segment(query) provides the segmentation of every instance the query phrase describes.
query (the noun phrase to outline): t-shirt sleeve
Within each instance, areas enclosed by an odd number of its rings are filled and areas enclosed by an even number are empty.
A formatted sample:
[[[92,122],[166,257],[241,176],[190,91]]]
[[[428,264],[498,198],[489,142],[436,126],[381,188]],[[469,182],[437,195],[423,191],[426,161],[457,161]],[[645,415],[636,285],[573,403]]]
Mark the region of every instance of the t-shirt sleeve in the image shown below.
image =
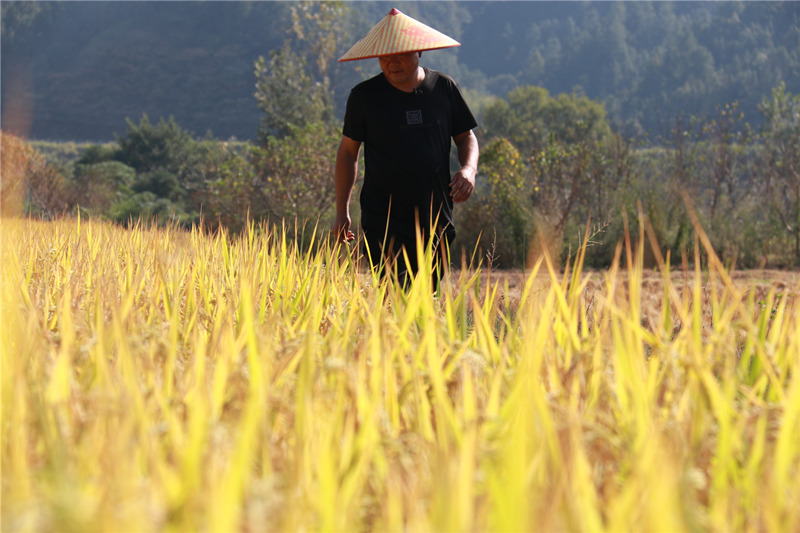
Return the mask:
[[[364,106],[359,95],[355,90],[351,90],[350,94],[347,101],[344,119],[342,134],[356,141],[361,142],[365,142],[364,111]]]
[[[455,136],[477,127],[477,123],[466,102],[457,84],[451,78],[450,83],[452,110],[452,131],[451,136]]]

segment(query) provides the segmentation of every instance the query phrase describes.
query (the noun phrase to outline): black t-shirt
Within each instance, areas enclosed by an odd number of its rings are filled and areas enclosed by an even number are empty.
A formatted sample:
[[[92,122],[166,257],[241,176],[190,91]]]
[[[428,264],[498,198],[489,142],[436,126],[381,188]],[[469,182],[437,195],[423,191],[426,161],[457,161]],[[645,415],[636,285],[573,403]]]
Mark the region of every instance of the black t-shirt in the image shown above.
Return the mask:
[[[451,138],[478,126],[453,79],[436,71],[425,69],[425,80],[414,92],[407,93],[396,88],[387,81],[382,73],[352,88],[347,104],[343,130],[345,136],[363,143],[365,152],[365,179],[361,194],[361,226],[367,232],[385,233],[388,218],[390,235],[414,237],[417,211],[423,231],[430,227],[430,222],[438,217],[438,227],[454,238],[453,203],[449,195]]]

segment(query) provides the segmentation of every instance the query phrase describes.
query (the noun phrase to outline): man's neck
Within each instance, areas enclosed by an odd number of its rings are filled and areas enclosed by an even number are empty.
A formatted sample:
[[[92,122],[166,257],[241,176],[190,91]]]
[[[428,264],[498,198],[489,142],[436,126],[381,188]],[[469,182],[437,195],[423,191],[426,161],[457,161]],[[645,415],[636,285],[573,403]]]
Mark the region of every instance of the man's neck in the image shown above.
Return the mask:
[[[424,82],[425,76],[424,69],[419,65],[416,70],[415,74],[407,83],[397,84],[393,83],[387,77],[387,81],[396,88],[404,92],[411,93],[416,89]]]

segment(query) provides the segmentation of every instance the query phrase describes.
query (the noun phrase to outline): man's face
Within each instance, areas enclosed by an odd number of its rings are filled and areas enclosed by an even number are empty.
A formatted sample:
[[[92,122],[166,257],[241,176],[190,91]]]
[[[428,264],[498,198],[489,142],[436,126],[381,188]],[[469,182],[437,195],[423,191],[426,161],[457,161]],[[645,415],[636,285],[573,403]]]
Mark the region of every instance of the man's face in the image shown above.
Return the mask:
[[[381,69],[388,81],[396,86],[401,87],[412,85],[416,82],[416,72],[419,65],[419,52],[410,52],[378,57]]]

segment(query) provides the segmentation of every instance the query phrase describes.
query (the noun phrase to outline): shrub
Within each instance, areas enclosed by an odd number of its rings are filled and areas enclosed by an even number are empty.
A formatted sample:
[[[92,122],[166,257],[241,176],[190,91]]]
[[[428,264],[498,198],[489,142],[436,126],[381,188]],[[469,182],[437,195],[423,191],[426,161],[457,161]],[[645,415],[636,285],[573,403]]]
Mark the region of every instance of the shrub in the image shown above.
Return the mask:
[[[300,128],[291,127],[289,136],[283,138],[269,137],[265,148],[257,147],[251,151],[251,159],[255,173],[253,184],[253,214],[260,218],[312,221],[320,219],[330,223],[335,196],[334,176],[336,151],[340,137],[336,128],[325,123],[315,122]]]
[[[498,138],[491,141],[481,152],[480,172],[472,198],[464,204],[456,208],[456,225],[459,237],[456,246],[469,254],[477,246],[484,251],[494,266],[505,267],[519,267],[524,265],[528,246],[528,240],[533,228],[532,206],[530,198],[532,191],[527,173],[518,150],[506,138]]]
[[[113,206],[132,193],[131,188],[136,178],[134,170],[126,165],[117,161],[107,161],[91,164],[79,164],[75,166],[71,186],[74,191],[75,200],[80,207],[89,210],[94,214],[102,216],[110,216]],[[82,161],[92,159],[81,157]]]
[[[46,160],[41,154],[34,150],[21,139],[2,132],[2,206],[3,215],[18,216],[26,211],[33,215],[51,219],[75,206],[74,199],[62,174],[50,164]]]
[[[20,216],[25,210],[26,176],[28,165],[33,153],[23,140],[15,136],[0,131],[2,143],[0,153],[2,159],[0,165],[2,169],[2,180],[0,180],[0,211],[3,216]]]

